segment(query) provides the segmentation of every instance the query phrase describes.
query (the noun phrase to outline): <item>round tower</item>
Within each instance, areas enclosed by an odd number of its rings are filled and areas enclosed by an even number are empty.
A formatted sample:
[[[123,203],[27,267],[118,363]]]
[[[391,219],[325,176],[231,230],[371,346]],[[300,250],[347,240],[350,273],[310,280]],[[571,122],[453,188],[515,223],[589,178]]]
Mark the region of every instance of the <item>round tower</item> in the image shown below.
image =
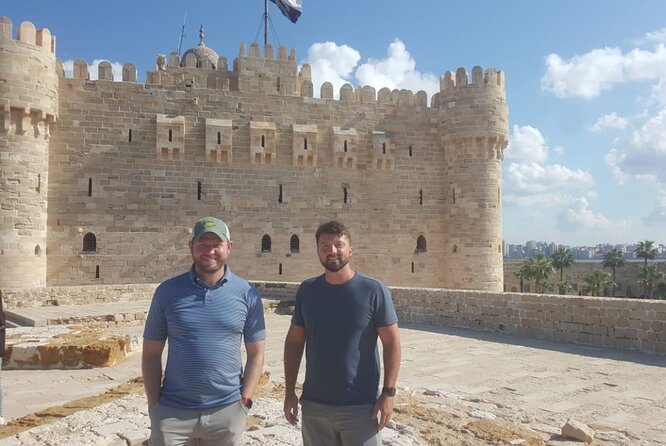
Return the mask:
[[[436,99],[439,110],[439,128],[445,160],[444,185],[445,208],[444,215],[444,276],[447,287],[462,289],[478,289],[490,291],[503,291],[502,223],[501,200],[501,165],[504,150],[508,142],[508,110],[505,97],[504,73],[489,69],[485,72],[478,66],[472,69],[472,81],[468,82],[467,72],[460,67],[455,74],[447,72],[441,80],[440,91]]]
[[[55,39],[47,29],[37,30],[31,22],[23,22],[18,28],[16,41],[12,36],[12,23],[7,17],[0,17],[0,288],[21,288],[42,287],[46,285],[46,254],[49,130],[51,125],[56,119],[58,107],[58,76],[55,52]]]

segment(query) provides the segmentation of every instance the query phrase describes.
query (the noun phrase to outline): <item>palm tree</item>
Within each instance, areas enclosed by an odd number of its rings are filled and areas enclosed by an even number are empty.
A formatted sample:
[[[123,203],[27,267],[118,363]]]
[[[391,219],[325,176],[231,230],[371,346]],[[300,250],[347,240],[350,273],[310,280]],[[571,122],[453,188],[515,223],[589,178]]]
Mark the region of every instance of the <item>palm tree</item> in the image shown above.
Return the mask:
[[[657,254],[657,250],[654,246],[654,241],[647,240],[639,242],[638,246],[634,251],[637,258],[642,258],[645,260],[644,269],[647,268],[647,261],[655,258]],[[644,297],[647,297],[647,284],[645,284],[644,293]]]
[[[645,298],[648,298],[647,291],[649,289],[649,298],[653,297],[654,288],[657,283],[664,278],[665,274],[658,270],[658,265],[654,264],[647,265],[647,263],[641,270],[638,281],[639,283],[644,285],[646,292]]]
[[[604,255],[603,262],[603,267],[612,267],[613,294],[614,298],[616,295],[616,268],[620,267],[625,263],[624,260],[623,253],[619,249],[615,248],[609,252]]]
[[[560,271],[560,283],[559,290],[560,294],[565,294],[566,290],[566,286],[562,286],[563,282],[563,269],[570,266],[574,263],[574,258],[572,253],[570,249],[565,247],[560,246],[551,256],[551,260],[552,266]]]
[[[546,259],[544,253],[540,253],[531,259],[529,259],[532,276],[535,282],[535,291],[538,293],[543,293],[547,291],[548,287],[547,283],[550,276],[553,272],[553,266],[550,260]]]
[[[529,267],[525,262],[521,262],[519,269],[513,273],[515,277],[519,279],[520,283],[520,292],[523,293],[524,291],[524,282],[531,280],[531,272],[529,271]]]
[[[596,269],[589,274],[584,278],[585,284],[585,290],[590,293],[594,296],[600,296],[609,285],[611,285],[611,277],[608,272]]]

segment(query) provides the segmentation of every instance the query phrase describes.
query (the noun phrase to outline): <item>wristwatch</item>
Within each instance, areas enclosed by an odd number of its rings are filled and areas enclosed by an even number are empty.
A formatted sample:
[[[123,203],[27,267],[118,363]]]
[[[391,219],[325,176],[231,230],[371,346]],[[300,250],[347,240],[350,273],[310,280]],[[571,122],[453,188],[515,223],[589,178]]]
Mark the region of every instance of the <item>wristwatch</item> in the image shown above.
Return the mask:
[[[253,404],[253,403],[252,399],[242,397],[241,400],[242,405],[246,407],[248,410],[252,408]]]
[[[394,387],[388,387],[384,386],[382,389],[382,394],[385,395],[392,397],[394,397],[396,394],[396,388]]]

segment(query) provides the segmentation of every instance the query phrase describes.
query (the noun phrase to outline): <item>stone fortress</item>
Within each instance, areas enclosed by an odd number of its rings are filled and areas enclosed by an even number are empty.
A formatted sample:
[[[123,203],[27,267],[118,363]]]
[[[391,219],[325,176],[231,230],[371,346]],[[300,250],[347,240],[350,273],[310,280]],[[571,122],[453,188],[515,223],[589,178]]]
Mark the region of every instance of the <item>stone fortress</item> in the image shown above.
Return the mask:
[[[86,61],[75,61],[72,79],[67,77],[56,55],[56,39],[50,32],[23,21],[14,32],[10,19],[0,16],[0,288],[21,289],[57,286],[156,283],[184,270],[190,262],[187,245],[194,220],[212,214],[228,222],[235,243],[231,263],[235,272],[254,280],[297,282],[322,271],[315,254],[314,230],[321,222],[337,218],[350,226],[356,251],[354,268],[380,278],[390,285],[503,291],[501,204],[501,163],[508,138],[508,115],[503,72],[474,66],[470,77],[464,68],[442,75],[439,92],[428,101],[427,93],[343,85],[336,96],[329,81],[322,85],[319,97],[314,97],[310,65],[297,66],[295,51],[251,44],[248,51],[244,44],[231,64],[202,42],[182,55],[157,56],[155,71],[146,73],[146,84],[138,83],[136,66],[125,63],[121,82],[114,80],[110,63],[100,62],[98,80],[91,81]]]

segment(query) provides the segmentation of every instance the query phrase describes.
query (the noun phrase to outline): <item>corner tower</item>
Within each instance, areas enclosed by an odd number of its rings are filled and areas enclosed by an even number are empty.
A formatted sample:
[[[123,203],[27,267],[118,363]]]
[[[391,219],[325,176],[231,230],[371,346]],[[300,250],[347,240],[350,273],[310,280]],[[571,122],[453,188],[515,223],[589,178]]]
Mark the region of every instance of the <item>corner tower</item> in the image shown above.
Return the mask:
[[[455,73],[447,72],[441,80],[440,91],[434,101],[439,110],[439,123],[440,141],[445,160],[444,184],[445,190],[444,231],[445,235],[444,274],[448,287],[463,289],[479,289],[498,292],[503,290],[502,220],[501,203],[501,165],[504,150],[508,142],[508,110],[505,98],[504,73],[489,69],[484,72],[478,65],[472,69],[472,79],[469,83],[467,72],[461,67]]]
[[[42,287],[46,285],[46,244],[47,220],[48,164],[50,127],[56,119],[58,107],[58,74],[55,53],[55,39],[47,29],[37,30],[31,22],[22,22],[18,29],[16,41],[12,36],[12,23],[7,17],[0,18],[0,286],[11,288]]]

